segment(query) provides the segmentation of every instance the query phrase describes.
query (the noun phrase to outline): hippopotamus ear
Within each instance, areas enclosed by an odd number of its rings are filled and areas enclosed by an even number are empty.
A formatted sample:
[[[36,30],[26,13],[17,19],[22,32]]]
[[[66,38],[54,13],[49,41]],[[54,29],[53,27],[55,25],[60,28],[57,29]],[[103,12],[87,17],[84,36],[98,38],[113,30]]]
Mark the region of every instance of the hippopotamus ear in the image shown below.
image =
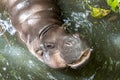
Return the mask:
[[[87,48],[83,53],[83,54],[78,60],[71,64],[69,64],[67,65],[74,69],[78,68],[80,66],[84,65],[87,60],[88,62],[88,60],[90,56],[91,52],[90,48]]]

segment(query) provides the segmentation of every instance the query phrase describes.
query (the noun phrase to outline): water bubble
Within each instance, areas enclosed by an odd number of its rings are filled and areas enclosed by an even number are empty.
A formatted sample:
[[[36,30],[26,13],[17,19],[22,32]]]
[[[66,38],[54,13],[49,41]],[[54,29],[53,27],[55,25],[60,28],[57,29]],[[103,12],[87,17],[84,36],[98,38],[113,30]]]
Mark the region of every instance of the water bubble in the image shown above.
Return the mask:
[[[55,78],[52,74],[48,72],[47,74],[50,79],[53,80],[59,80]]]
[[[26,75],[28,76],[30,80],[33,80],[31,75],[30,74]]]
[[[8,69],[5,67],[3,67],[3,71],[6,71]]]

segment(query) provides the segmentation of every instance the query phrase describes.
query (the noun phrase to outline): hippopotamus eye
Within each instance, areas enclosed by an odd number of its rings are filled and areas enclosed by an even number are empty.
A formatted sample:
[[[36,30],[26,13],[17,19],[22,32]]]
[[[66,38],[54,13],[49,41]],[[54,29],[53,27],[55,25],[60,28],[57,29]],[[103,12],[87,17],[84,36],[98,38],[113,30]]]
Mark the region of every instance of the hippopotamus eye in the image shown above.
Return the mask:
[[[55,44],[50,42],[46,43],[45,44],[45,48],[51,49],[55,48]]]

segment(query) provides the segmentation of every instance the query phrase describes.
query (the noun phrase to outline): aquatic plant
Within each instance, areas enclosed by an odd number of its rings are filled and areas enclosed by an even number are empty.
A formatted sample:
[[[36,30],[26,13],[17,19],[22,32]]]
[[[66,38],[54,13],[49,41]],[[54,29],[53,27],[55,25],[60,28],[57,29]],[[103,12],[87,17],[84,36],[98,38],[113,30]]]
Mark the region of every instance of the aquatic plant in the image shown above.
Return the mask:
[[[118,13],[119,12],[120,14],[120,0],[106,0],[107,4],[111,7],[111,10]]]
[[[91,15],[95,18],[102,18],[106,16],[112,11],[117,13],[120,12],[120,0],[106,0],[107,4],[111,7],[111,11],[110,9],[106,9],[98,8],[92,6],[88,4],[88,0],[86,0],[86,5],[90,8],[91,12]]]

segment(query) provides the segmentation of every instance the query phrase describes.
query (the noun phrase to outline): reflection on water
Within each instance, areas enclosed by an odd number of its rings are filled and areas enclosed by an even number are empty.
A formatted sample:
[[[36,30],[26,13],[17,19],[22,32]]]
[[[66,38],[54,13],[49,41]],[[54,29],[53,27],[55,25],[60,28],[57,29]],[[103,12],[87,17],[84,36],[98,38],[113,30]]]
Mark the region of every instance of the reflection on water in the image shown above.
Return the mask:
[[[60,4],[64,14],[64,20],[69,26],[68,28],[72,30],[74,32],[78,32],[82,35],[81,36],[89,40],[90,45],[93,50],[91,57],[89,61],[86,65],[81,68],[76,70],[70,69],[55,70],[48,67],[44,64],[39,61],[33,56],[31,54],[24,45],[23,46],[19,40],[18,40],[16,36],[12,36],[7,33],[6,35],[8,39],[8,43],[6,40],[4,36],[0,36],[0,80],[120,80],[120,26],[119,28],[120,23],[120,19],[118,17],[116,21],[109,22],[109,18],[115,15],[120,18],[120,15],[118,14],[113,13],[110,15],[102,19],[97,20],[97,19],[92,18],[89,14],[89,9],[85,6],[85,2],[81,0],[61,0],[59,4]],[[91,5],[92,2],[93,4],[94,5],[98,7],[106,7],[105,0],[89,0]],[[2,20],[7,18],[3,18],[3,16],[0,17],[1,18],[2,17]],[[1,11],[4,11],[0,9],[1,13],[4,13]],[[3,15],[4,14],[0,14],[1,15]]]

